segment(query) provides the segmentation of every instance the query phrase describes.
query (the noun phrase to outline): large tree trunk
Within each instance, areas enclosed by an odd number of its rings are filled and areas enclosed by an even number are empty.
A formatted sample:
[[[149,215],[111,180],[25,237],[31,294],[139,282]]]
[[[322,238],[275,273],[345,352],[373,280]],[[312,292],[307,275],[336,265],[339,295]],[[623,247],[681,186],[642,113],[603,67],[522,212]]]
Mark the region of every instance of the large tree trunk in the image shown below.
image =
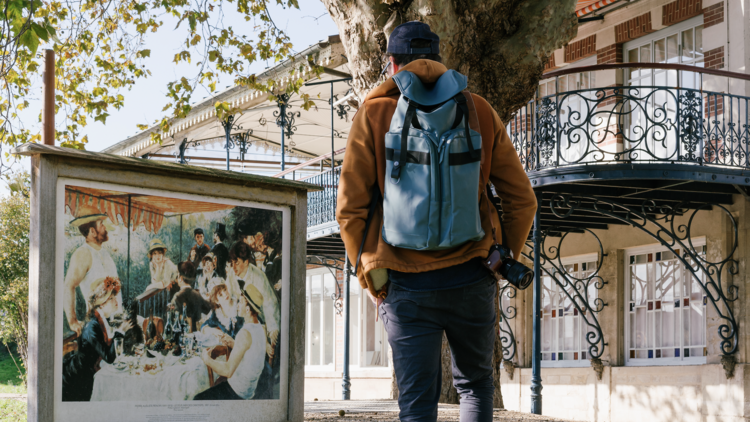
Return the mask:
[[[552,51],[568,42],[577,33],[577,19],[574,13],[576,0],[335,0],[322,0],[339,29],[354,80],[353,85],[360,98],[373,87],[384,65],[388,36],[397,25],[408,21],[417,20],[427,23],[441,38],[441,55],[446,66],[469,76],[469,90],[486,98],[506,122],[511,114],[533,97],[545,63]]]
[[[533,97],[545,63],[551,53],[574,37],[577,31],[577,19],[574,13],[575,0],[322,0],[339,30],[347,55],[355,89],[361,99],[376,84],[379,75],[386,62],[387,38],[394,28],[404,22],[418,20],[427,23],[441,38],[441,55],[446,66],[467,75],[469,79],[469,90],[487,99],[504,121],[508,121],[511,115]],[[458,398],[452,384],[450,368],[450,353],[444,340],[443,351],[443,381],[441,401],[456,403]],[[494,407],[503,407],[500,391],[500,367],[502,352],[498,335],[493,356],[496,391]]]

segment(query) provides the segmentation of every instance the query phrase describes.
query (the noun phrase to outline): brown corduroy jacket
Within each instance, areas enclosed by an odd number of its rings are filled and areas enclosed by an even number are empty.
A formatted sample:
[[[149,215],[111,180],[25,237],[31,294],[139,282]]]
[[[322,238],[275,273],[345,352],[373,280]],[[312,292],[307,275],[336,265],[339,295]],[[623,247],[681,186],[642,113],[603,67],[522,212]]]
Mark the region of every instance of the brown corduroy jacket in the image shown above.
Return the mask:
[[[502,201],[504,214],[503,222],[509,245],[515,257],[519,256],[532,225],[537,205],[533,190],[502,122],[492,107],[482,97],[472,94],[482,138],[482,153],[480,183],[478,195],[482,225],[485,235],[480,241],[466,243],[455,248],[435,251],[418,251],[393,247],[382,240],[382,203],[376,208],[363,250],[357,276],[362,287],[369,290],[371,294],[384,298],[388,269],[404,272],[423,272],[457,265],[476,257],[486,257],[493,242],[493,226],[496,230],[496,239],[501,239],[500,224],[496,211],[480,196],[488,180],[492,182]],[[346,151],[339,183],[336,215],[349,260],[355,265],[363,235],[374,185],[383,195],[386,163],[384,138],[389,129],[400,93],[394,81],[389,79],[369,93],[356,114],[348,137]],[[437,61],[417,60],[401,68],[415,74],[426,84],[433,83],[448,69]]]

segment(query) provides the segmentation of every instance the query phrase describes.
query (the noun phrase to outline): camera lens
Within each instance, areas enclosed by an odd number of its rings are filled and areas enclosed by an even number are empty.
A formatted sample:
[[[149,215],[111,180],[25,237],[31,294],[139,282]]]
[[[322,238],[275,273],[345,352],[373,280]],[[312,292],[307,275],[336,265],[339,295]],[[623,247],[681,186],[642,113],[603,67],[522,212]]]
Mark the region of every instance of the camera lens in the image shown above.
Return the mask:
[[[525,270],[519,282],[519,284],[518,288],[522,290],[526,289],[532,283],[533,279],[533,272],[528,269],[529,268],[524,267]]]
[[[506,259],[500,270],[501,275],[515,287],[521,290],[525,289],[533,282],[533,274],[532,270],[517,261],[510,259]]]

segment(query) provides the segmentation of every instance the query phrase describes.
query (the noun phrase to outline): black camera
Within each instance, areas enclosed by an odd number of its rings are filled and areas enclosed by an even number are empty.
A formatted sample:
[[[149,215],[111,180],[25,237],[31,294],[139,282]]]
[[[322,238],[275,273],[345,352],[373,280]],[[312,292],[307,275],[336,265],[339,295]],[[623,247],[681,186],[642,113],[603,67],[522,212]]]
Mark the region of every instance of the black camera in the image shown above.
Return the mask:
[[[498,280],[501,278],[505,279],[515,287],[521,290],[525,289],[533,282],[533,271],[513,258],[510,249],[502,245],[495,245],[491,246],[489,256],[484,260],[484,264],[495,276]]]

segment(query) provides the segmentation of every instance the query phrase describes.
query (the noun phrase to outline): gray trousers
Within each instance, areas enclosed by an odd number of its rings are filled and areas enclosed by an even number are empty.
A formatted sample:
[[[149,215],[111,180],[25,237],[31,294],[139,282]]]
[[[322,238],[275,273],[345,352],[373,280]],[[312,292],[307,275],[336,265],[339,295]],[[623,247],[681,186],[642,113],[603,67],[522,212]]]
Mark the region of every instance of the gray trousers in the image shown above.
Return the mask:
[[[489,277],[481,281],[459,288],[434,291],[408,291],[390,282],[387,297],[379,309],[393,354],[393,362],[399,393],[400,420],[405,422],[418,421],[436,421],[442,378],[440,359],[443,334],[445,332],[451,350],[453,365],[453,383],[460,397],[460,422],[477,422],[492,421],[494,387],[493,382],[492,357],[497,327],[495,304],[497,292],[497,282]]]

